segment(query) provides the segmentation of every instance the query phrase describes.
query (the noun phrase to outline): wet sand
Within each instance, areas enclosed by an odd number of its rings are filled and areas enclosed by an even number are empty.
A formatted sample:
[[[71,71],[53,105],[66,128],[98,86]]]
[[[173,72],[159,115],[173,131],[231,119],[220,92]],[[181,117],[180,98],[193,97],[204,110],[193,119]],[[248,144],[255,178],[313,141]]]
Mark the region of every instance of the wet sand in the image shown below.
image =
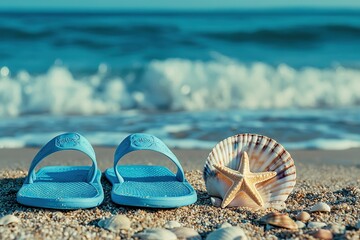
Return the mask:
[[[30,163],[39,148],[25,148],[23,149],[0,149],[0,215],[12,214],[20,218],[20,223],[0,227],[0,239],[129,239],[136,233],[148,228],[163,227],[166,221],[175,220],[179,222],[184,226],[196,229],[200,234],[204,238],[220,224],[226,222],[241,227],[250,239],[281,239],[285,238],[304,239],[311,239],[311,233],[315,230],[307,228],[296,230],[290,230],[282,228],[274,228],[269,230],[258,220],[267,213],[277,211],[273,209],[254,211],[243,208],[232,208],[222,209],[212,206],[202,179],[202,167],[210,150],[174,150],[186,171],[187,178],[197,191],[198,195],[198,200],[195,204],[181,208],[160,210],[120,206],[111,202],[110,197],[111,186],[105,178],[101,179],[105,193],[105,199],[103,204],[96,208],[84,210],[64,211],[30,208],[17,204],[15,200],[17,191],[20,189]],[[360,230],[355,227],[360,218],[360,149],[351,149],[343,151],[324,151],[318,150],[296,151],[290,151],[294,159],[297,170],[297,183],[294,190],[287,200],[287,208],[281,211],[288,214],[294,220],[297,213],[303,210],[307,210],[316,203],[322,201],[331,206],[331,213],[311,213],[311,221],[317,221],[326,223],[325,229],[329,229],[333,232],[335,239],[360,239]],[[97,226],[98,220],[116,214],[125,214],[132,222],[130,230],[124,230],[120,233],[114,233]],[[67,152],[53,154],[45,161],[43,165],[55,165],[59,164],[72,165],[90,164],[90,160],[79,153]],[[144,152],[139,152],[125,157],[122,162],[128,164],[162,164],[173,167],[166,158],[154,153]],[[103,171],[112,165],[114,148],[96,148],[98,166]],[[342,226],[344,231],[335,230],[335,224]]]

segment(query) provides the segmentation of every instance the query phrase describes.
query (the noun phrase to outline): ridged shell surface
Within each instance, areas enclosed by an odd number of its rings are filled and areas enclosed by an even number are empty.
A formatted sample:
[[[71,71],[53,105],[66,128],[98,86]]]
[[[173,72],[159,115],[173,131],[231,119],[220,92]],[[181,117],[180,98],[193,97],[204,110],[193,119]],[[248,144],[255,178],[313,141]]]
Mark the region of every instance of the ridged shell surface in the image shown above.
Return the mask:
[[[273,212],[275,213],[270,213],[265,216],[261,219],[261,222],[275,226],[284,228],[296,230],[298,229],[298,225],[286,214],[279,213]]]
[[[284,147],[271,138],[265,136],[254,134],[240,134],[228,138],[218,143],[213,149],[209,155],[205,164],[203,175],[205,182],[207,191],[210,196],[217,197],[222,199],[233,184],[228,178],[221,177],[217,169],[213,165],[222,166],[235,170],[239,168],[243,154],[246,152],[249,160],[250,173],[276,172],[276,176],[266,181],[256,184],[256,188],[263,201],[262,205],[257,204],[246,194],[242,191],[239,191],[234,199],[230,203],[227,207],[238,207],[236,206],[248,207],[256,209],[274,207],[272,208],[281,209],[285,208],[285,201],[293,189],[296,182],[296,171],[293,159],[289,153],[284,148]]]
[[[101,227],[109,230],[113,232],[118,232],[123,229],[130,229],[131,222],[129,218],[128,218],[124,215],[116,215],[109,218],[101,220],[98,223],[99,227]]]
[[[169,229],[177,236],[178,240],[200,240],[202,239],[198,232],[195,230],[191,228],[183,227],[177,227],[175,228]]]
[[[154,228],[152,229],[147,229],[144,231],[136,234],[133,236],[143,240],[177,240],[177,235],[169,230],[160,228]]]
[[[224,228],[220,228],[214,231],[207,236],[206,240],[246,240],[248,239],[245,233],[242,228],[236,227],[228,227]]]

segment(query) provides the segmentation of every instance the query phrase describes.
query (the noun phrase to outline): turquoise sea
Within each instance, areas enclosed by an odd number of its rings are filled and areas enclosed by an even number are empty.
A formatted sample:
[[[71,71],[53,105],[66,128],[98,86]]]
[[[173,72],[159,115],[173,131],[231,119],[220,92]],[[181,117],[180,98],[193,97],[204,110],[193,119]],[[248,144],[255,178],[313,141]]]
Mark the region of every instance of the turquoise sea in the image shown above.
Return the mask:
[[[360,146],[360,10],[287,9],[270,10],[207,11],[103,12],[0,12],[0,147],[40,146],[58,133],[66,131],[78,131],[96,145],[115,146],[129,133],[144,132],[156,135],[172,147],[187,148],[210,148],[217,142],[234,134],[247,132],[263,134],[274,138],[288,148],[297,149],[345,149]]]

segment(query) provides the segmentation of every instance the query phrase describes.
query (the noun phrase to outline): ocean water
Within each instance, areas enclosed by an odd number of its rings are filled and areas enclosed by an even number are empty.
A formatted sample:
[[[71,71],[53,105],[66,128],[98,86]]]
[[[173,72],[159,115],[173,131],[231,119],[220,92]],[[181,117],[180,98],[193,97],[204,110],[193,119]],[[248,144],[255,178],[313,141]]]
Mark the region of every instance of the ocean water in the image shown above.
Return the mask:
[[[159,137],[172,147],[187,148],[210,148],[219,141],[234,134],[247,132],[263,134],[275,139],[289,149],[345,149],[360,146],[360,11],[356,10],[283,9],[279,10],[210,12],[126,12],[78,13],[74,12],[40,13],[0,13],[0,147],[40,146],[57,134],[66,131],[77,131],[83,134],[95,145],[115,146],[128,134],[135,132],[147,132]]]

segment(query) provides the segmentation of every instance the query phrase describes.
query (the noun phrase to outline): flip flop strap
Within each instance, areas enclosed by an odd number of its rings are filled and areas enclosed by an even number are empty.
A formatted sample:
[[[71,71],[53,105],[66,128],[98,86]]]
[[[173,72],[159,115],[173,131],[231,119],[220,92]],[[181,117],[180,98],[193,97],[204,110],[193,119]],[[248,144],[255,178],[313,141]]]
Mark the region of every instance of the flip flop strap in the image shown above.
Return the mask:
[[[131,152],[139,150],[149,150],[161,153],[168,157],[177,167],[178,169],[176,176],[179,181],[183,182],[185,179],[184,172],[181,165],[177,158],[165,144],[161,140],[154,136],[149,134],[145,134],[135,133],[137,134],[132,134],[128,136],[120,143],[115,152],[114,159],[114,171],[119,182],[120,183],[124,182],[124,180],[117,169],[117,165],[120,159],[125,155]]]
[[[86,138],[77,133],[65,133],[57,136],[51,140],[45,145],[39,151],[34,158],[31,164],[29,169],[29,173],[25,183],[33,183],[36,178],[35,169],[38,164],[45,158],[51,154],[59,151],[68,150],[74,150],[79,151],[87,155],[92,161],[92,166],[89,172],[88,179],[89,182],[93,182],[95,180],[97,169],[96,157],[95,152],[91,145]]]

